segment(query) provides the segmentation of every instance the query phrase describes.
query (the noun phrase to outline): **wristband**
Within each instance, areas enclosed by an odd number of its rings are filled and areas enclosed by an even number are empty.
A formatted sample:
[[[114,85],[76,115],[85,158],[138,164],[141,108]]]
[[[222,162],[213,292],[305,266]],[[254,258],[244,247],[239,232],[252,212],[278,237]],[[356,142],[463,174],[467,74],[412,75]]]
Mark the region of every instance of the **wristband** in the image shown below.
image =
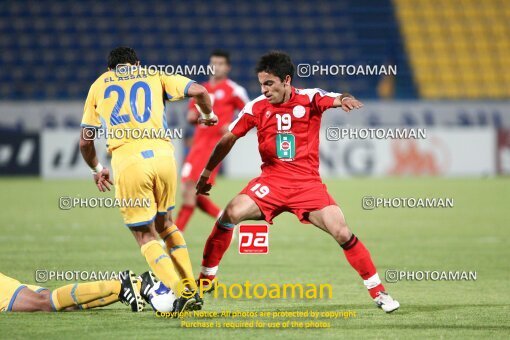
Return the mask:
[[[209,120],[214,118],[215,117],[216,117],[215,113],[212,111],[208,114],[203,113],[201,114],[204,119]]]
[[[93,173],[94,175],[102,171],[103,170],[103,166],[98,161],[98,163],[95,167],[91,168],[92,175]]]
[[[203,112],[198,104],[195,104],[195,106],[197,110],[201,115],[203,119],[209,120],[215,117],[216,116],[212,110],[211,111],[209,114],[206,114]]]
[[[201,174],[201,177],[204,177],[209,178],[209,177],[211,173],[211,171],[207,169],[204,169]]]
[[[341,101],[342,103],[343,101],[343,100],[348,98],[352,99],[354,98],[350,96],[346,96],[342,98]]]

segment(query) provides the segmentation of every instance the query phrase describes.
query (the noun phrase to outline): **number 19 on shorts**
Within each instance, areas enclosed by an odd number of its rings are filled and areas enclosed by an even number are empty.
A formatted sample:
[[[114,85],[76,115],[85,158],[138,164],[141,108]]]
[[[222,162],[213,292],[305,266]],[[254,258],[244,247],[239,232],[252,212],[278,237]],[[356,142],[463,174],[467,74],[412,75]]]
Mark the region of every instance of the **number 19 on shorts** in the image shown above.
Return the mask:
[[[256,183],[250,190],[255,193],[256,196],[260,198],[262,198],[266,196],[270,191],[268,187],[259,183]]]

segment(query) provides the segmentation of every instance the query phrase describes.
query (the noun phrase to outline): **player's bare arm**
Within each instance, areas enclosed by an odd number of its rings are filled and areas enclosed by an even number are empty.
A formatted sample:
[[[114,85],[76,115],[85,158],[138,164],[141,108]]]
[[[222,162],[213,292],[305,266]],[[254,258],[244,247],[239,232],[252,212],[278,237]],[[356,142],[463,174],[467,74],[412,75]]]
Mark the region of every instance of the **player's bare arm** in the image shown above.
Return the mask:
[[[354,109],[359,109],[363,107],[363,103],[355,98],[351,94],[347,93],[343,93],[343,94],[335,98],[334,102],[333,103],[333,107],[341,107],[345,112],[349,112]]]
[[[209,192],[212,187],[211,183],[207,183],[210,174],[226,156],[230,151],[238,138],[237,136],[230,132],[227,132],[220,140],[215,147],[201,176],[196,186],[196,195],[209,195]]]
[[[195,99],[197,108],[202,115],[198,120],[198,123],[210,126],[218,124],[218,119],[213,113],[211,100],[207,89],[203,86],[194,82],[190,87],[188,91],[189,96]]]
[[[98,161],[94,144],[94,138],[90,138],[95,136],[95,130],[91,128],[82,127],[79,145],[81,154],[87,165],[91,168],[94,180],[100,192],[105,192],[106,190],[110,191],[110,185],[114,185],[113,184],[110,177],[109,169],[100,165],[99,161]]]

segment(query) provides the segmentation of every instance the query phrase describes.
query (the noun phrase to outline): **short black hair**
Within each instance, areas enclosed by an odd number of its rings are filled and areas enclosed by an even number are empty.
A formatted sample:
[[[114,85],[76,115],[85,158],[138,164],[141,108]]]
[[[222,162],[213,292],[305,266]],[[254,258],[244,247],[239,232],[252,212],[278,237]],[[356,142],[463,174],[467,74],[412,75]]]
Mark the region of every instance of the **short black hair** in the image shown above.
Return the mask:
[[[231,65],[230,64],[230,54],[228,51],[220,49],[215,49],[210,53],[210,57],[214,57],[212,56],[218,57],[222,57],[226,59],[227,64]]]
[[[113,69],[119,64],[130,64],[135,65],[139,60],[134,49],[129,47],[117,47],[110,52],[108,58],[108,68]]]
[[[283,52],[277,51],[272,51],[262,56],[259,60],[255,70],[257,74],[261,72],[265,72],[270,73],[278,77],[283,81],[287,75],[294,77],[295,67],[289,55]]]

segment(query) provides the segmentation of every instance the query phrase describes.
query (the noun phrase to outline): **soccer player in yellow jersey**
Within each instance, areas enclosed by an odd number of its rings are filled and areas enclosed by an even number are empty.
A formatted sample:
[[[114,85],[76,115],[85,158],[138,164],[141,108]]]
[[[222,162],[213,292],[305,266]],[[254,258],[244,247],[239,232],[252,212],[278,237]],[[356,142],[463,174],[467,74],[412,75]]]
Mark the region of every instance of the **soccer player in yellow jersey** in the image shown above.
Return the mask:
[[[130,305],[133,311],[142,311],[144,306],[143,301],[137,301],[134,298],[134,292],[139,289],[137,280],[132,272],[128,270],[123,273],[122,277],[118,280],[99,281],[83,283],[70,284],[56,289],[52,291],[43,287],[21,283],[15,279],[0,273],[0,312],[34,312],[38,311],[49,312],[68,310],[87,309],[105,306],[115,302],[120,301]]]
[[[191,263],[185,240],[172,220],[171,211],[174,207],[177,182],[176,168],[172,144],[163,132],[167,129],[164,107],[164,100],[174,101],[192,97],[196,102],[202,113],[201,123],[207,125],[215,125],[218,121],[213,111],[209,95],[204,87],[185,77],[160,73],[152,74],[146,69],[139,67],[139,60],[134,49],[126,47],[118,47],[110,52],[108,59],[108,71],[102,74],[91,86],[84,108],[80,149],[83,157],[91,169],[97,186],[100,191],[110,190],[111,180],[109,169],[102,166],[97,159],[93,139],[98,133],[98,129],[102,127],[108,136],[108,148],[112,155],[112,164],[116,198],[125,202],[150,199],[150,206],[124,206],[120,208],[125,224],[129,227],[150,267],[156,276],[179,297],[175,311],[194,309],[200,309],[203,303],[198,294],[194,281]],[[156,239],[154,229],[165,242],[167,248],[166,252]],[[183,278],[187,283],[186,291],[180,283]]]

